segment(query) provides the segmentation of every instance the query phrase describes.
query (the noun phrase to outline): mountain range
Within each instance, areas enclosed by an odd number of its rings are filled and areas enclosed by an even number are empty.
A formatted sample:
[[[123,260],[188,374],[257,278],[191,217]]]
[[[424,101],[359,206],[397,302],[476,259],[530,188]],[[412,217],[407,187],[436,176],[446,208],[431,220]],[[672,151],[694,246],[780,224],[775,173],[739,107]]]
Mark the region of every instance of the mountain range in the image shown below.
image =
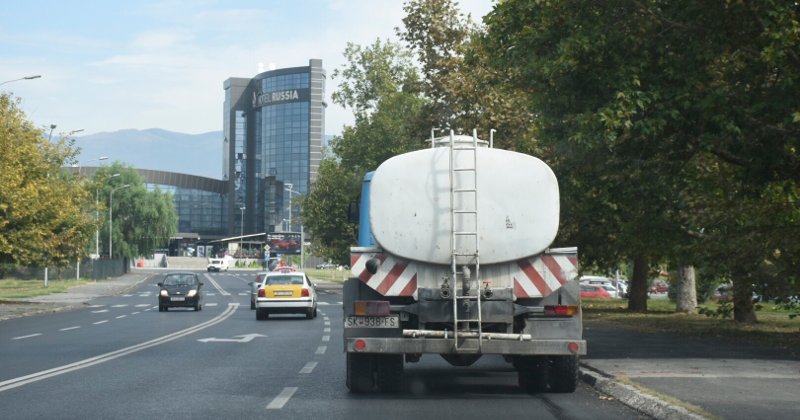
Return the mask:
[[[186,134],[154,128],[143,130],[129,129],[112,132],[104,132],[78,137],[74,143],[79,149],[78,160],[82,166],[93,166],[106,165],[112,162],[119,161],[138,169],[160,170],[202,176],[222,180],[223,131],[216,131],[198,134]],[[108,160],[104,162],[97,162],[98,157],[108,156]]]

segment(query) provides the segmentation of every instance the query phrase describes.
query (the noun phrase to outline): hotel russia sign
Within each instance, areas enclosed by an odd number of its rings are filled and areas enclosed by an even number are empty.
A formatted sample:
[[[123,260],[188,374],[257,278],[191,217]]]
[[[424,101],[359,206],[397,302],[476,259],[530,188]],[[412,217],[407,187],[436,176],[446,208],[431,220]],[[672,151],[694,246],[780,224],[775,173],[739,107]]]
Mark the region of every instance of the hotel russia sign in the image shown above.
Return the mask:
[[[310,90],[306,88],[307,89],[295,89],[266,92],[253,92],[252,103],[253,108],[292,102],[301,102],[308,101],[310,97]]]

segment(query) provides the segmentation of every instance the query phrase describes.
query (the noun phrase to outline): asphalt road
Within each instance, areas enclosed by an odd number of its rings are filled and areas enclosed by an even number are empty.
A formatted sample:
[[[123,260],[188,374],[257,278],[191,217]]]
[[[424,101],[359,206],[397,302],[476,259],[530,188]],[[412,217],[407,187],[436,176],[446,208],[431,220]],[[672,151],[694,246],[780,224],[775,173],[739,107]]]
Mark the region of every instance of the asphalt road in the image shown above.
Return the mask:
[[[6,320],[0,329],[0,405],[3,419],[58,418],[241,418],[332,419],[373,418],[395,419],[550,418],[556,419],[643,418],[641,414],[581,383],[574,394],[525,394],[516,385],[516,372],[499,357],[485,357],[470,368],[453,368],[436,355],[424,356],[419,363],[406,365],[406,386],[399,393],[354,395],[346,390],[341,335],[341,290],[320,288],[318,318],[311,320],[290,315],[275,316],[266,321],[255,321],[255,313],[249,309],[249,274],[205,273],[206,308],[199,312],[181,308],[162,313],[157,311],[156,279],[150,279],[125,295],[97,298],[84,309]]]

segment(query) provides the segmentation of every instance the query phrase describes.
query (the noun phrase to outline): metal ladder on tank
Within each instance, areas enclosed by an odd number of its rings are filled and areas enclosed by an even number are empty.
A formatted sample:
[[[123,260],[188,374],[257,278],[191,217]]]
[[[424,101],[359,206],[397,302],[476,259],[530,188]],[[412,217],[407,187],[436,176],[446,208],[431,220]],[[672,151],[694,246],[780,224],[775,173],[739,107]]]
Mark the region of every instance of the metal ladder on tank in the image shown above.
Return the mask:
[[[450,185],[451,235],[451,276],[454,291],[452,295],[453,313],[453,334],[455,351],[472,352],[481,352],[483,339],[481,305],[478,212],[477,155],[478,144],[477,139],[477,131],[473,129],[473,139],[472,143],[455,144],[453,130],[450,134],[449,169]],[[458,249],[458,237],[469,237],[474,238],[474,252],[463,252]],[[471,166],[456,167],[455,152],[472,153]],[[459,303],[469,308],[470,302],[474,302],[477,312],[476,316],[472,316],[464,319],[459,319]],[[459,345],[459,334],[463,339],[470,338],[477,338],[478,347],[467,347]],[[469,274],[464,271],[464,267],[468,268],[471,264],[475,267],[468,284],[464,276]],[[470,177],[456,176],[460,173],[471,174],[472,185],[455,185],[459,181],[463,184],[470,184],[463,179]],[[470,263],[461,265],[462,271],[457,270],[459,257],[468,258]],[[462,197],[459,201],[464,208],[456,208],[456,197]],[[470,323],[477,323],[477,331],[470,329]],[[456,286],[461,275],[462,285],[461,290]],[[466,205],[471,195],[472,209]],[[468,219],[475,222],[471,225],[463,219]],[[469,294],[469,290],[475,290],[474,296]],[[468,286],[474,281],[474,289]],[[473,226],[475,230],[464,230]]]

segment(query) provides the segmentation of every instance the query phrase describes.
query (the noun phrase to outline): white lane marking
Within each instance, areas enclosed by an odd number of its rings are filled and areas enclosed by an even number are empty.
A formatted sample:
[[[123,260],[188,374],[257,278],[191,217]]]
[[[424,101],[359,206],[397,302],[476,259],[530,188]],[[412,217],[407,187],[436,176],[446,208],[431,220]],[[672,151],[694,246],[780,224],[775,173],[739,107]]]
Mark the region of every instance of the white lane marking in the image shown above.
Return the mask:
[[[230,296],[230,293],[221,288],[217,282],[209,275],[204,273],[205,279],[206,277],[222,296]]]
[[[297,390],[297,387],[287,387],[267,405],[266,409],[281,409],[289,400]]]
[[[237,294],[240,296],[248,296],[251,294],[249,293],[241,293],[241,292]]]
[[[324,325],[326,326],[330,326],[330,324],[331,326],[330,321],[324,321]]]
[[[203,323],[145,342],[62,366],[16,378],[0,382],[0,392],[15,388],[30,383],[45,379],[105,362],[165,343],[185,336],[215,325],[223,321],[229,317],[235,312],[239,305],[238,303],[231,303],[223,313],[212,319]]]
[[[144,294],[140,294],[139,297],[150,297],[151,295],[151,293],[142,293]]]
[[[300,370],[299,374],[308,374],[312,373],[313,369],[317,366],[317,362],[309,362]]]
[[[204,304],[204,306],[209,307],[217,306],[219,304],[215,302],[211,302],[213,303],[208,303]]]
[[[126,317],[128,315],[119,315],[121,316],[117,316],[116,319],[121,319]]]
[[[205,343],[212,342],[228,342],[243,343],[247,343],[258,337],[266,337],[268,336],[256,333],[249,334],[233,336],[239,338],[219,338],[213,337],[202,339],[198,339],[197,341]]]
[[[110,307],[115,308],[121,308],[129,306],[126,304],[119,304],[117,305],[113,305]]]
[[[323,332],[328,333],[332,332],[331,331],[331,328],[327,327],[323,329]]]
[[[88,306],[88,308],[98,308],[106,306],[104,305],[92,305]]]
[[[101,310],[91,311],[91,312],[96,314],[99,313],[105,313],[110,311],[108,309],[105,309]]]
[[[215,296],[215,293],[207,293],[204,295],[209,296]]]
[[[134,295],[130,294],[125,294],[121,296],[125,297],[131,297]]]
[[[108,320],[101,320],[103,321],[94,322],[93,325],[97,325],[109,322]]]
[[[322,337],[322,341],[325,342],[329,342],[330,340],[330,335],[323,335]]]
[[[141,307],[147,307],[151,305],[149,304],[138,304],[134,306],[138,308]]]
[[[75,329],[78,329],[82,327],[78,326],[72,326],[74,327],[70,327],[59,329],[59,331],[67,331]]]
[[[23,339],[30,338],[42,335],[42,333],[36,333],[34,334],[27,335],[23,336],[20,336],[12,338],[12,340],[19,340]]]
[[[328,321],[329,321],[329,317],[325,316],[324,315],[323,320]]]
[[[132,315],[136,315],[141,313],[137,311],[138,312],[134,312],[130,314]]]
[[[315,354],[323,354],[326,352],[327,348],[327,346],[319,346],[316,351]]]

